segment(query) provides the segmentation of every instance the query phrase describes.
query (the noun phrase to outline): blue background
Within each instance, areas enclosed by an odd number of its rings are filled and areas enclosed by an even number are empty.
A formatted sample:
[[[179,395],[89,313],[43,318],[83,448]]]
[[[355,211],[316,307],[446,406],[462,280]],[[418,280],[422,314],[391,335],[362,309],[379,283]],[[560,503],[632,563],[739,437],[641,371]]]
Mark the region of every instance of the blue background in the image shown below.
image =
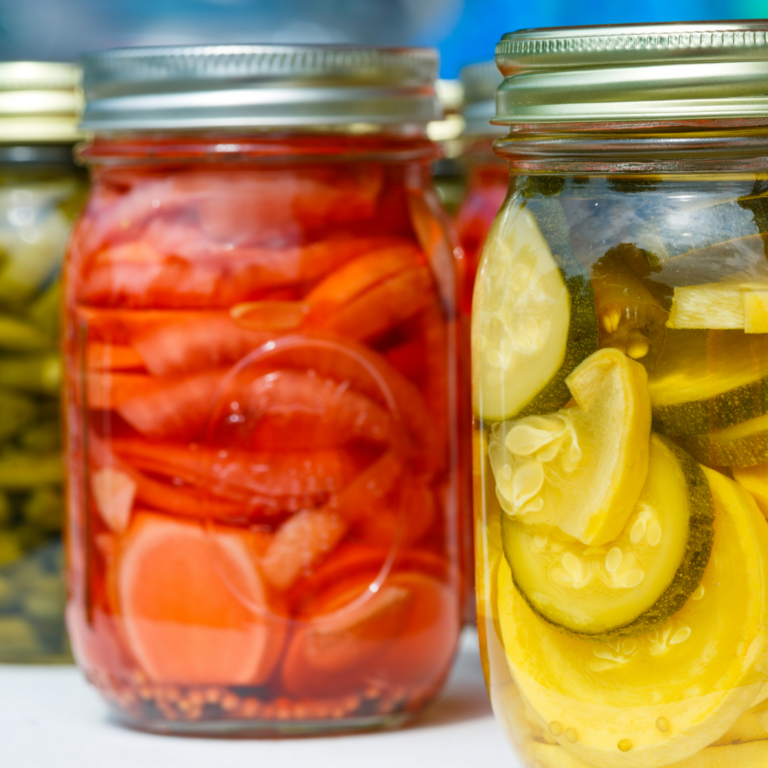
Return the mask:
[[[492,58],[495,43],[504,32],[527,27],[662,21],[768,17],[768,0],[735,0],[723,3],[712,0],[647,0],[641,4],[603,0],[381,0],[0,0],[0,59],[73,60],[83,51],[118,45],[217,42],[335,42],[390,45],[405,44],[435,45],[441,49],[443,77],[455,77],[462,65]]]

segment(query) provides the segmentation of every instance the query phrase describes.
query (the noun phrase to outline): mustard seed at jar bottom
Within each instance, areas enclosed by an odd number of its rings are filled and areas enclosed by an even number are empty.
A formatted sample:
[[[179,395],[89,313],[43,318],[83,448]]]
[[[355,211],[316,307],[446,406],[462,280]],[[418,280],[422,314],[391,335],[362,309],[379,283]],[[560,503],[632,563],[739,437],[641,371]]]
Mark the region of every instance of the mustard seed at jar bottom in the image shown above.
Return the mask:
[[[478,614],[484,670],[495,712],[524,765],[551,768],[709,768],[722,765],[759,768],[768,764],[768,166],[768,102],[758,84],[768,71],[768,23],[737,22],[540,30],[507,34],[497,48],[497,64],[505,78],[497,97],[497,121],[510,129],[495,145],[512,170],[509,192],[485,242],[473,297],[471,328]]]

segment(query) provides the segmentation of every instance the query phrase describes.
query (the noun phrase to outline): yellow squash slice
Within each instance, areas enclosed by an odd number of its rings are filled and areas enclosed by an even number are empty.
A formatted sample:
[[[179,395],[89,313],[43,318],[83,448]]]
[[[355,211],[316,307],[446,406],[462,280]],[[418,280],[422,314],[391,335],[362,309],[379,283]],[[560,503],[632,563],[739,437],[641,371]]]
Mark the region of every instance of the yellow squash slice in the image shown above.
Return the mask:
[[[510,569],[503,560],[499,570],[499,621],[510,671],[527,705],[567,754],[597,768],[659,768],[690,758],[727,732],[756,699],[768,675],[768,525],[748,493],[736,483],[714,471],[704,470],[711,488],[715,507],[715,536],[711,557],[700,586],[683,608],[664,625],[643,636],[609,643],[596,643],[568,636],[549,626],[531,610],[513,585]],[[565,760],[561,763],[545,762],[547,766],[580,764]]]
[[[675,288],[672,307],[667,323],[668,327],[678,329],[742,329],[747,333],[768,333],[768,285],[764,283],[716,283],[710,284]]]
[[[637,503],[625,527],[618,537],[602,547],[585,545],[558,534],[557,530],[518,523],[505,514],[501,520],[504,551],[516,585],[531,607],[543,618],[563,630],[589,639],[609,642],[624,637],[639,636],[662,624],[681,608],[699,585],[709,559],[713,540],[713,503],[709,486],[700,466],[680,448],[658,435],[652,435],[648,476]]]
[[[768,764],[768,741],[756,741],[749,743],[708,747],[692,757],[682,761],[669,764],[666,768],[765,768]],[[560,747],[542,743],[532,745],[531,754],[545,768],[594,768],[591,765],[575,757]]]
[[[618,536],[631,514],[647,476],[651,414],[645,369],[616,349],[605,348],[591,355],[570,374],[565,381],[577,405],[543,416],[533,416],[494,425],[489,444],[489,453],[497,488],[497,496],[505,512],[520,522],[554,527],[585,544],[602,545]]]

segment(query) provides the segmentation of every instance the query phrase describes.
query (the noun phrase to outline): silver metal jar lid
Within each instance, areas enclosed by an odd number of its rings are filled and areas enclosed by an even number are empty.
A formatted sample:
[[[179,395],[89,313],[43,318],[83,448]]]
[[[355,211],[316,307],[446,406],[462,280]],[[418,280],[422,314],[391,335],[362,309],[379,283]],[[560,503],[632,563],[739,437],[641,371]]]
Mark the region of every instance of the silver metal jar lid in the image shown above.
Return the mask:
[[[768,117],[768,20],[750,21],[696,22],[524,30],[504,35],[496,48],[496,64],[505,78],[497,94],[495,123],[501,124],[728,119]]]
[[[488,61],[469,65],[461,69],[460,77],[464,90],[464,103],[463,114],[465,121],[464,136],[496,136],[506,131],[502,128],[493,125],[489,122],[495,117],[495,100],[496,90],[502,82],[502,77],[493,61]]]
[[[218,45],[113,49],[88,55],[83,60],[86,106],[81,126],[90,131],[177,130],[233,128],[313,127],[317,126],[423,124],[442,116],[435,92],[438,58],[433,48],[365,48],[339,46],[269,45]]]

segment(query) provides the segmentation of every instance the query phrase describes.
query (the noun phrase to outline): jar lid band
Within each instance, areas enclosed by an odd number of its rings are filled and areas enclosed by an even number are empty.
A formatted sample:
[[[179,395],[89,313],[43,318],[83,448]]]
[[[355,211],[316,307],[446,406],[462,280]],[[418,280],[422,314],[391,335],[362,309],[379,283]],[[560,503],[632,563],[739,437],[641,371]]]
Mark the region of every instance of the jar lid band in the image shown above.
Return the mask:
[[[435,92],[438,59],[435,50],[422,48],[363,48],[346,46],[260,45],[225,45],[217,46],[181,46],[114,49],[87,55],[83,60],[86,103],[82,126],[89,131],[180,130],[219,128],[252,128],[336,126],[355,124],[424,124],[441,116]]]
[[[497,92],[495,123],[505,125],[540,123],[559,123],[641,121],[681,121],[726,118],[731,119],[768,117],[768,20],[728,22],[697,22],[522,30],[504,35],[496,47],[496,63],[505,79]]]

